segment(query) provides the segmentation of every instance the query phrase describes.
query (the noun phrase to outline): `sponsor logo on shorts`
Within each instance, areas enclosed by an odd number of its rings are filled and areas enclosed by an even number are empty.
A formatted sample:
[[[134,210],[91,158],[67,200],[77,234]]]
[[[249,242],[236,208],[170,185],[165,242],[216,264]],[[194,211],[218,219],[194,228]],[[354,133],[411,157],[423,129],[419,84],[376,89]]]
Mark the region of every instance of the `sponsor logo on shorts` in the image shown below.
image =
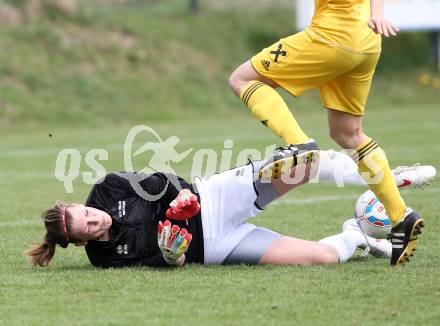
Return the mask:
[[[235,174],[236,177],[243,176],[245,171],[245,170],[246,169],[242,168],[238,170],[237,170]]]
[[[282,51],[282,46],[281,42],[278,46],[276,51],[270,51],[270,54],[275,54],[273,62],[278,62],[278,60],[280,56],[283,57],[287,56],[287,52],[283,50]]]
[[[270,65],[270,61],[264,60],[262,60],[261,63],[265,70],[268,71],[269,71]]]

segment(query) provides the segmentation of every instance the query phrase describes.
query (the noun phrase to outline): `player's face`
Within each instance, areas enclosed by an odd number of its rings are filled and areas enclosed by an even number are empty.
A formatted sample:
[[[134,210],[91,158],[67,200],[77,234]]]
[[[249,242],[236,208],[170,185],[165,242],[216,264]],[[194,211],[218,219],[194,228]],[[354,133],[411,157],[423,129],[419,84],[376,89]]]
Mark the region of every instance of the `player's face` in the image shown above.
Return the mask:
[[[110,228],[112,224],[112,220],[110,216],[105,212],[96,208],[88,207],[79,204],[67,208],[72,218],[71,229],[70,231],[72,238],[85,242],[89,240],[99,240],[103,235],[107,233]]]

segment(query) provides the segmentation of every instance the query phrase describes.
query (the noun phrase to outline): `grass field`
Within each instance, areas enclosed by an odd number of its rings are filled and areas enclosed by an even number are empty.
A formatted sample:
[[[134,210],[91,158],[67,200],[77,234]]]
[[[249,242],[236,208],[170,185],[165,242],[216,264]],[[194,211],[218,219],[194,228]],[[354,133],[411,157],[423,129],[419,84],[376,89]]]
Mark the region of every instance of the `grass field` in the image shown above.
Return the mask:
[[[117,270],[98,270],[91,267],[82,249],[71,246],[65,250],[59,248],[49,269],[31,268],[23,254],[29,244],[41,241],[44,229],[39,215],[57,199],[83,203],[91,186],[82,182],[82,173],[91,171],[84,162],[89,149],[102,148],[109,152],[108,160],[101,163],[107,171],[123,170],[123,144],[128,130],[136,124],[145,124],[155,129],[163,139],[175,135],[181,139],[177,150],[209,148],[221,154],[225,140],[233,139],[233,163],[240,150],[252,148],[261,150],[279,141],[249,114],[227,88],[227,77],[231,69],[267,44],[294,31],[290,2],[282,0],[277,8],[268,0],[248,11],[240,0],[232,11],[215,0],[203,2],[201,14],[191,15],[186,10],[186,3],[180,0],[136,1],[129,6],[84,4],[79,16],[71,18],[47,17],[17,27],[5,26],[0,32],[0,54],[0,255],[0,325],[115,325],[176,324],[213,325],[395,325],[399,324],[438,325],[440,318],[440,220],[439,205],[440,185],[437,180],[425,190],[404,190],[403,195],[407,203],[422,213],[427,224],[414,259],[403,269],[391,269],[386,260],[356,257],[344,265],[303,267],[191,266],[167,271],[144,268]],[[422,163],[440,167],[439,120],[440,96],[437,89],[419,83],[419,73],[429,71],[425,53],[428,46],[426,34],[403,34],[399,41],[391,40],[384,44],[384,53],[368,104],[365,128],[385,149],[392,166]],[[315,240],[339,232],[342,222],[353,214],[355,200],[365,189],[358,187],[337,188],[330,185],[306,185],[288,194],[252,221],[256,224],[290,235]],[[316,92],[297,99],[287,98],[303,128],[325,148],[338,149],[328,136],[325,111],[321,107]],[[54,176],[57,154],[64,148],[78,149],[82,155],[80,176],[74,182],[74,192],[70,195]],[[173,168],[182,176],[190,179],[191,155]],[[135,160],[135,169],[142,169],[149,158],[148,152]]]
[[[122,145],[130,124],[94,130],[88,128],[71,130],[57,129],[2,135],[0,168],[1,174],[0,218],[2,263],[0,267],[1,287],[0,325],[40,324],[51,325],[62,323],[73,324],[184,324],[337,324],[348,325],[413,323],[423,325],[436,325],[439,319],[438,301],[440,297],[440,242],[437,235],[440,231],[438,198],[440,187],[437,181],[424,191],[416,190],[405,191],[404,198],[425,216],[427,227],[413,261],[405,269],[391,269],[385,259],[357,258],[343,265],[323,267],[223,267],[187,266],[179,270],[162,271],[146,268],[127,270],[96,270],[90,266],[82,249],[71,246],[66,250],[59,249],[51,266],[46,269],[30,268],[22,254],[29,243],[39,241],[44,231],[38,215],[57,198],[83,203],[90,187],[79,180],[74,183],[74,194],[66,195],[62,184],[53,177],[56,156],[61,148],[78,148],[83,155],[91,148],[103,148],[109,151],[109,160],[102,163],[108,171],[123,169]],[[256,224],[284,233],[310,239],[317,239],[338,232],[343,221],[352,214],[356,196],[364,190],[356,187],[336,188],[329,185],[309,185],[289,194],[254,220]],[[440,118],[437,105],[422,105],[423,115],[407,107],[385,107],[367,118],[367,128],[385,147],[393,165],[419,162],[440,166],[439,145],[425,140],[439,138],[436,121]],[[269,132],[238,110],[235,118],[226,120],[196,120],[183,123],[159,123],[152,125],[162,137],[177,135],[182,139],[178,151],[190,148],[213,148],[220,154],[225,139],[234,139],[234,152],[244,148],[262,149],[276,141]],[[318,107],[300,115],[307,130],[316,137],[323,147],[334,147],[327,137],[323,112]],[[192,160],[186,160],[174,167],[182,175],[188,177]],[[395,113],[400,115],[399,124],[393,123]],[[83,163],[81,172],[89,171]]]
[[[268,0],[257,1],[261,5],[249,7],[249,0],[236,1],[238,8],[203,8],[198,15],[190,14],[187,9],[187,2],[182,0],[150,1],[130,0],[131,5],[102,4],[103,1],[80,1],[84,4],[78,15],[67,19],[49,14],[18,26],[4,26],[0,33],[0,69],[0,86],[2,90],[0,105],[0,127],[14,129],[16,124],[33,128],[37,126],[98,126],[113,124],[124,116],[124,121],[134,122],[150,120],[181,119],[188,115],[209,118],[213,115],[227,117],[235,111],[236,101],[226,85],[229,74],[235,67],[280,38],[295,32],[293,5],[290,1],[283,0],[274,5]],[[383,45],[384,49],[378,69],[376,84],[379,89],[373,101],[410,103],[416,98],[415,93],[424,98],[432,98],[438,89],[419,85],[419,73],[429,72],[430,48],[428,35],[421,33],[401,34],[398,39],[387,40]],[[216,1],[200,1],[205,6]]]

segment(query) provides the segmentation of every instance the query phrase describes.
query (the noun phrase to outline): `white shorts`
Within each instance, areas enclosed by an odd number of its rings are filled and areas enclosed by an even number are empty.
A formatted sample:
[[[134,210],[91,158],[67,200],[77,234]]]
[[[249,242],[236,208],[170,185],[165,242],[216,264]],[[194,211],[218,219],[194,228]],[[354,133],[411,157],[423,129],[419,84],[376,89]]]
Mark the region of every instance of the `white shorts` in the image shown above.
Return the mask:
[[[200,196],[201,204],[201,210],[204,244],[204,264],[221,264],[241,241],[250,233],[257,228],[254,224],[245,223],[261,211],[254,204],[257,197],[254,187],[253,167],[250,163],[246,165],[216,174],[206,179],[202,178],[195,178],[196,186]]]

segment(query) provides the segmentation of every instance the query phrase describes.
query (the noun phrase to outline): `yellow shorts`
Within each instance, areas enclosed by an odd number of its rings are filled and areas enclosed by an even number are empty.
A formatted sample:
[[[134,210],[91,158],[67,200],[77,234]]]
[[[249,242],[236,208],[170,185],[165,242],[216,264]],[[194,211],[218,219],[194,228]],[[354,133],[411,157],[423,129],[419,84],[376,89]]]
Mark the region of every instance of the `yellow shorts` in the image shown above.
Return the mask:
[[[315,35],[310,31],[304,31],[283,39],[269,47],[264,49],[252,58],[251,62],[257,73],[273,81],[297,97],[308,89],[319,88],[322,102],[324,107],[353,114],[359,116],[363,115],[375,68],[381,53],[360,53],[345,49],[329,43]]]

